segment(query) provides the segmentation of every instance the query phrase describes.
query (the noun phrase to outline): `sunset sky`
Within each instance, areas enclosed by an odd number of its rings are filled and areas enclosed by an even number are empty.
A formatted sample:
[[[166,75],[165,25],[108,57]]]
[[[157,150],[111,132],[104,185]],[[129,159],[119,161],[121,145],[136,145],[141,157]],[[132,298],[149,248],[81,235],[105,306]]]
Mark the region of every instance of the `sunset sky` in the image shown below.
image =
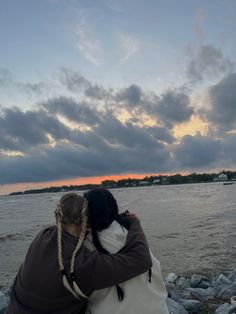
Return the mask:
[[[116,178],[131,176],[141,177],[150,174],[232,169],[236,167],[236,0],[230,0],[65,0],[0,0],[0,194],[25,189],[66,184],[79,184],[98,182],[106,178]]]

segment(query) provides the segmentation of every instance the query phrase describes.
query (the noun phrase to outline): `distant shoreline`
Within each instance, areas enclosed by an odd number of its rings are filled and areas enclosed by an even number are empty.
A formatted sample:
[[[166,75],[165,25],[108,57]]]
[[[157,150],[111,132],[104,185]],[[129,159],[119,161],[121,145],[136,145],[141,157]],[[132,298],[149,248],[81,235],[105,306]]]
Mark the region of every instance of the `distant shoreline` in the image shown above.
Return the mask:
[[[106,180],[101,182],[101,184],[93,184],[62,186],[56,186],[38,189],[34,189],[28,190],[23,191],[13,192],[6,196],[24,195],[31,194],[52,193],[65,192],[76,191],[80,191],[92,189],[97,188],[105,188],[110,189],[117,188],[140,187],[151,186],[166,185],[187,184],[202,183],[206,183],[221,182],[227,184],[233,184],[236,179],[236,171],[223,171],[218,173],[193,173],[186,175],[177,174],[168,176],[158,175],[160,176],[155,175],[147,176],[142,179],[131,178],[118,180],[119,181],[111,180]]]

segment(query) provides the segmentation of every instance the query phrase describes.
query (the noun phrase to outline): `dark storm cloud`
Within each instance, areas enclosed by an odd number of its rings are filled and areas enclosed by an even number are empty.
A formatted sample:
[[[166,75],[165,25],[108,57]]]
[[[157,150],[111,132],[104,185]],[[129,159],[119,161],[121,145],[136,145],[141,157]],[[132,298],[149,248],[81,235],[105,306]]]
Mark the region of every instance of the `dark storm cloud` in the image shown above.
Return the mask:
[[[199,135],[191,136],[185,136],[177,142],[173,136],[172,131],[175,125],[189,120],[194,113],[186,90],[176,89],[169,89],[160,95],[145,91],[139,86],[133,84],[125,88],[114,90],[107,90],[89,81],[75,72],[64,72],[62,82],[70,89],[74,91],[73,97],[56,97],[37,104],[37,109],[25,111],[15,108],[0,110],[0,183],[32,182],[49,181],[70,178],[135,172],[139,173],[172,171],[186,169],[197,169],[222,165],[222,161],[227,161],[229,165],[235,165],[236,161],[235,134],[230,135],[226,133],[223,141],[223,133],[217,134],[217,138]],[[198,113],[213,125],[218,127],[229,126],[231,131],[235,124],[236,74],[232,73],[209,89],[210,106],[208,110],[202,110]],[[6,85],[9,79],[7,72],[0,74],[0,82]],[[25,156],[6,156],[9,151],[22,151]],[[146,116],[157,123],[153,126],[148,126],[143,120]],[[119,120],[125,109],[130,115],[123,116],[125,123]],[[80,128],[70,129],[70,122],[77,123]],[[59,116],[66,117],[68,125],[63,124]],[[31,85],[31,88],[37,90],[38,86]],[[53,141],[53,146],[49,146],[51,137]]]
[[[127,110],[132,116],[132,120],[136,119],[139,114],[143,113],[151,116],[159,122],[162,126],[170,128],[176,123],[180,123],[189,120],[193,112],[193,108],[191,107],[188,95],[180,89],[169,89],[159,96],[153,93],[143,91],[140,86],[133,84],[125,88],[117,89],[118,90],[111,89],[107,90],[97,84],[93,84],[77,72],[62,68],[61,81],[68,89],[78,93],[82,93],[85,97],[89,97],[91,101],[91,107],[96,108],[97,103],[93,101],[99,100],[106,104],[107,108],[111,110],[118,111],[122,108]]]
[[[167,128],[155,126],[156,127],[147,127],[147,131],[151,134],[153,138],[161,142],[162,142],[166,143],[171,144],[174,142],[174,138],[170,131]]]
[[[227,136],[225,136],[223,143],[224,159],[226,166],[231,165],[233,165],[233,167],[236,163],[236,133],[232,134],[227,134]]]
[[[41,104],[42,105],[44,109],[53,114],[53,113],[57,113],[62,115],[72,121],[80,123],[84,123],[89,125],[93,125],[99,122],[100,121],[99,112],[95,109],[97,108],[90,108],[88,104],[85,102],[79,102],[71,98],[63,97],[59,97],[57,98],[49,99],[49,100]]]
[[[69,90],[76,93],[81,92],[86,96],[93,99],[103,99],[107,97],[110,93],[112,91],[106,91],[103,87],[96,84],[93,84],[79,73],[66,68],[62,68],[60,77],[61,83],[65,85]]]
[[[121,102],[123,106],[130,112],[134,111],[134,120],[137,116],[137,111],[147,114],[151,116],[164,126],[168,128],[173,127],[175,123],[180,123],[186,121],[190,119],[194,111],[190,104],[190,100],[188,95],[179,89],[169,89],[159,96],[158,96],[153,93],[147,93],[143,92],[139,86],[135,85],[131,85],[127,88],[119,90],[114,97],[118,103]]]
[[[191,53],[191,59],[187,67],[186,73],[189,80],[193,82],[202,81],[205,77],[210,76],[225,75],[232,72],[236,64],[223,55],[221,51],[212,45],[208,44],[209,45],[202,45],[195,53]]]
[[[18,108],[8,109],[3,110],[0,116],[0,130],[1,134],[0,141],[0,149],[8,149],[24,151],[32,147],[36,146],[40,144],[47,144],[49,141],[47,135],[48,134],[52,135],[55,139],[60,139],[67,138],[68,134],[68,131],[58,120],[42,111],[25,111],[27,112],[20,111]]]
[[[194,111],[190,104],[189,96],[177,90],[169,90],[161,95],[156,104],[152,104],[150,111],[155,114],[160,121],[167,127],[173,127],[177,123],[181,123],[190,119]]]
[[[209,88],[209,94],[210,108],[207,110],[202,110],[201,112],[206,120],[212,124],[213,126],[218,128],[221,130],[230,130],[236,128],[236,73],[232,73],[227,76],[223,79],[217,84]]]
[[[101,135],[102,138],[107,139],[110,143],[115,144],[121,145],[129,147],[138,146],[143,147],[150,148],[156,145],[157,147],[158,142],[152,137],[147,128],[143,127],[143,128],[133,125],[129,122],[125,123],[122,123],[111,114],[108,113],[101,124],[95,129],[95,132]]]
[[[163,171],[167,169],[167,163],[169,159],[169,154],[164,148],[158,149],[155,147],[149,149],[133,147],[133,148],[119,146],[115,147],[106,146],[106,149],[100,149],[99,146],[95,146],[81,148],[80,146],[72,145],[64,145],[46,149],[42,152],[41,150],[35,150],[23,157],[1,157],[0,170],[0,184],[23,182],[31,182],[48,181],[79,176],[93,176],[119,173],[134,172]]]
[[[175,160],[179,165],[181,169],[186,168],[190,168],[194,169],[203,167],[208,166],[213,166],[215,162],[218,162],[221,158],[222,151],[223,145],[221,141],[217,140],[207,137],[199,135],[194,136],[186,135],[181,139],[180,143],[176,145],[173,151]]]
[[[116,100],[119,102],[125,102],[128,106],[134,107],[140,105],[142,96],[142,91],[140,87],[134,84],[133,84],[126,88],[122,89],[116,94],[115,99]]]

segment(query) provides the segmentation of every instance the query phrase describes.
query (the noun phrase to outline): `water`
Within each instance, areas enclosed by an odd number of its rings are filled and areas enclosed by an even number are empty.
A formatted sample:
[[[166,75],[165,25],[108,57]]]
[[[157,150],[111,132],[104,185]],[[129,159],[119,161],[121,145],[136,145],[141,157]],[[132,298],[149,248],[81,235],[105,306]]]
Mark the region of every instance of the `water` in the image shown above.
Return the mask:
[[[152,250],[161,263],[163,273],[174,272],[178,274],[197,272],[205,274],[213,274],[235,266],[236,254],[236,184],[225,186],[221,183],[213,183],[209,184],[200,184],[163,186],[121,189],[111,191],[117,199],[121,210],[128,209],[137,214],[140,218]],[[54,210],[57,202],[63,193],[50,194],[28,195],[5,197],[0,197],[0,285],[4,285],[13,279],[19,267],[23,260],[30,243],[41,228],[54,222]]]

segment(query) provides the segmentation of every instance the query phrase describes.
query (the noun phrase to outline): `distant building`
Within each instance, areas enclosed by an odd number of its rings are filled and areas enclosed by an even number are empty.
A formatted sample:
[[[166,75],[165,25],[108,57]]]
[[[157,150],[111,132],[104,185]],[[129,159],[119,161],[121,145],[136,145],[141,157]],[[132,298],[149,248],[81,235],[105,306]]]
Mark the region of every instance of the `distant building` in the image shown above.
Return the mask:
[[[163,177],[161,181],[161,184],[169,184],[169,181],[167,177]]]
[[[157,185],[161,183],[160,179],[156,179],[154,180],[153,180],[152,184],[155,185]]]
[[[216,178],[217,179],[213,181],[221,181],[219,182],[223,181],[227,181],[228,179],[227,175],[223,173],[219,174]]]

